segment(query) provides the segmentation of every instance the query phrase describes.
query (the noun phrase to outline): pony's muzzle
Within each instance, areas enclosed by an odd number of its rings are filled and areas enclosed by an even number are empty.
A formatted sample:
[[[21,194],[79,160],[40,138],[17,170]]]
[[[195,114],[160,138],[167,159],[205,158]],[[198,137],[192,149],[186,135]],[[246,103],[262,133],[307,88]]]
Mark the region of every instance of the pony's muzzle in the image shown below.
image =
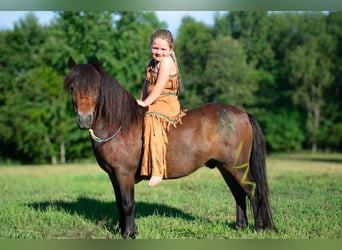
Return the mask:
[[[93,115],[91,114],[77,114],[77,123],[80,129],[87,129],[91,128],[91,127],[93,120]]]

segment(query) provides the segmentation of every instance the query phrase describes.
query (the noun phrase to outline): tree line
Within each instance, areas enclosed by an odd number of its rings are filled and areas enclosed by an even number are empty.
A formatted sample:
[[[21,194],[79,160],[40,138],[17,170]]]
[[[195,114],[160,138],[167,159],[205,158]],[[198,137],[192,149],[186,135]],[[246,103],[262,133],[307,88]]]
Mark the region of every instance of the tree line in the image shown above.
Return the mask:
[[[214,17],[214,25],[209,25],[199,22],[188,16],[184,17],[175,38],[175,49],[182,79],[182,88],[180,99],[182,107],[189,109],[208,102],[223,102],[237,106],[256,116],[264,129],[268,152],[310,150],[315,153],[319,150],[342,150],[342,107],[341,103],[342,75],[342,13],[302,12],[240,12],[218,14]],[[150,58],[149,44],[150,34],[157,28],[167,28],[167,24],[159,20],[154,12],[117,11],[85,12],[58,11],[50,24],[42,26],[35,15],[30,13],[16,23],[13,29],[0,31],[0,162],[41,163],[65,163],[93,157],[87,132],[78,129],[69,94],[62,90],[63,78],[68,73],[67,60],[71,55],[78,63],[86,63],[96,58],[100,60],[102,68],[106,70],[137,98],[143,85],[145,67]]]

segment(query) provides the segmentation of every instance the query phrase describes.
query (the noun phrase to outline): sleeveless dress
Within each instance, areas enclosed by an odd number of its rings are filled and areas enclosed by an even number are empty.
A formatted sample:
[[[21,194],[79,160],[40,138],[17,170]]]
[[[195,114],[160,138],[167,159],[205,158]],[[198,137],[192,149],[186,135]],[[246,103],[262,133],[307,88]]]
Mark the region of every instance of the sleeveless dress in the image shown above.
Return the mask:
[[[141,174],[143,176],[160,176],[167,179],[166,164],[166,144],[168,143],[167,134],[171,125],[175,127],[179,123],[181,123],[181,117],[185,116],[185,111],[181,110],[178,96],[180,81],[179,73],[174,75],[170,75],[168,81],[165,85],[161,95],[150,105],[149,105],[144,117],[144,133],[143,152]],[[158,72],[154,70],[156,62],[152,59],[146,69],[146,77],[142,93],[142,100],[145,100],[146,98],[151,92],[157,81]]]

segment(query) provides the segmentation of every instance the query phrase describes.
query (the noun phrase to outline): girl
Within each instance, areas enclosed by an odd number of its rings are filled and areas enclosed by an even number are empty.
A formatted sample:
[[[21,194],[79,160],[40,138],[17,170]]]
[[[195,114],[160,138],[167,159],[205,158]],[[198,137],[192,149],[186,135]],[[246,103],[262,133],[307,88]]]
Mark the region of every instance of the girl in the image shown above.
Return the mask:
[[[144,150],[142,160],[141,176],[151,176],[149,183],[151,187],[159,184],[163,178],[167,178],[166,165],[166,145],[168,142],[167,135],[170,125],[176,127],[177,123],[181,123],[181,117],[185,115],[185,112],[180,110],[180,104],[178,99],[178,95],[180,88],[180,76],[174,51],[173,38],[170,31],[161,29],[152,33],[150,45],[152,59],[149,63],[146,70],[146,76],[140,100],[137,100],[138,104],[147,108],[144,118]]]

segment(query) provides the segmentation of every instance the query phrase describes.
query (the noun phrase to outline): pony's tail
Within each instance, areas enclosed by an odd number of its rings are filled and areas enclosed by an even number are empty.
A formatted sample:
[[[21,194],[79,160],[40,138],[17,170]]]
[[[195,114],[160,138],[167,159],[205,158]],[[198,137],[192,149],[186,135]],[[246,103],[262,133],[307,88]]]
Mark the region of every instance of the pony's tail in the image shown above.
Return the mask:
[[[248,114],[250,122],[252,126],[253,132],[253,142],[251,155],[250,160],[250,171],[254,178],[256,185],[256,189],[254,195],[251,199],[254,214],[255,222],[255,226],[256,230],[269,229],[277,231],[274,225],[271,209],[270,207],[269,192],[266,174],[266,149],[264,136],[261,128],[258,122],[254,116],[250,114]]]

